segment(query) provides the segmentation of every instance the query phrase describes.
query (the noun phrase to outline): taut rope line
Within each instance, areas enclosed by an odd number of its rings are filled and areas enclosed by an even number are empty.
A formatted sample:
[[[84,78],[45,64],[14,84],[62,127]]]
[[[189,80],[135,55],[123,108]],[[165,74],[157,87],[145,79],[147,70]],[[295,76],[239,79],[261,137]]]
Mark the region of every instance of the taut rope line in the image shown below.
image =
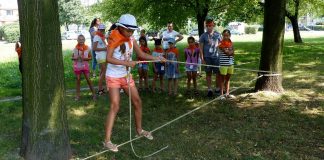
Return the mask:
[[[174,122],[196,111],[207,106],[207,105],[212,103],[220,98],[220,96],[212,100],[190,111],[162,125],[156,128],[149,132],[151,132],[152,133],[160,129],[165,127],[165,126],[169,125]],[[135,137],[133,140],[130,136],[130,140],[120,144],[117,146],[118,148],[126,144],[130,143],[143,137],[144,136],[138,136],[140,137]],[[109,151],[110,150],[105,150],[103,151],[90,156],[83,159],[81,160],[86,160],[91,158],[102,154]],[[151,154],[144,157],[145,158],[151,156],[160,152],[168,147],[168,146],[165,147]],[[264,76],[262,75],[259,76],[250,81],[249,81],[248,85],[249,84],[254,81]],[[231,93],[241,88],[247,84],[242,84],[242,85],[235,89],[229,92]],[[137,156],[135,152],[133,153]],[[139,156],[138,156],[138,157],[142,158]],[[130,105],[131,107],[131,102]],[[131,135],[131,130],[130,133]],[[130,113],[131,115],[131,112]],[[131,122],[130,123],[131,125]]]

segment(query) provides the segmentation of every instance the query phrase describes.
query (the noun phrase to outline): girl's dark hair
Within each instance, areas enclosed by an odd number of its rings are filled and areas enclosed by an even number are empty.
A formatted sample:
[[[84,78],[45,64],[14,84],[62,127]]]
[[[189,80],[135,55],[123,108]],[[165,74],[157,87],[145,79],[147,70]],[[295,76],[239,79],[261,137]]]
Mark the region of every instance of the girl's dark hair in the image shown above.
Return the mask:
[[[194,42],[195,42],[195,38],[191,36],[187,38],[187,42],[191,41],[190,40]]]
[[[145,45],[143,46],[147,47],[147,42],[146,37],[142,36],[139,38],[139,41],[143,40],[145,43]]]
[[[222,33],[224,34],[225,33],[229,33],[227,34],[231,35],[231,33],[229,29],[225,29]]]
[[[100,20],[100,18],[94,18],[91,23],[90,26],[90,28],[94,27],[98,19]]]
[[[120,46],[120,50],[122,54],[125,54],[126,52],[126,47],[125,43],[122,43]]]

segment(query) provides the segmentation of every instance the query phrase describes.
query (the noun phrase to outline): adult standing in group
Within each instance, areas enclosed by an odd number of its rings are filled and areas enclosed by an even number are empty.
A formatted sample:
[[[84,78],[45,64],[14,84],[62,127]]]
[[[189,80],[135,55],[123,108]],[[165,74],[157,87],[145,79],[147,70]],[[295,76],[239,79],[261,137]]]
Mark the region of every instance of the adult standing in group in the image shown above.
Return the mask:
[[[98,29],[99,24],[101,23],[100,18],[94,18],[91,23],[89,30],[91,38],[91,47],[93,48],[93,39],[96,34],[96,33]],[[96,71],[97,61],[95,57],[96,57],[96,54],[94,50],[92,49],[92,68],[91,66],[93,73],[93,77],[97,76],[96,75]]]
[[[218,45],[222,38],[220,33],[219,33],[215,31],[214,30],[215,23],[211,17],[207,17],[205,22],[207,31],[201,35],[199,40],[200,54],[202,62],[208,65],[210,65],[219,66],[219,62]],[[214,96],[213,95],[212,85],[212,74],[216,74],[215,83],[216,87],[215,92],[215,94],[219,94],[220,79],[219,68],[217,67],[211,67],[209,66],[205,68],[206,74],[206,78],[208,90],[207,96],[210,97]]]
[[[160,36],[161,40],[162,39],[163,44],[163,48],[166,52],[167,49],[169,49],[169,45],[168,42],[172,39],[176,40],[175,41],[174,45],[178,42],[182,40],[183,38],[183,36],[179,33],[178,32],[173,30],[173,22],[168,22],[167,25],[167,30],[163,32]],[[178,37],[178,39],[175,38]]]

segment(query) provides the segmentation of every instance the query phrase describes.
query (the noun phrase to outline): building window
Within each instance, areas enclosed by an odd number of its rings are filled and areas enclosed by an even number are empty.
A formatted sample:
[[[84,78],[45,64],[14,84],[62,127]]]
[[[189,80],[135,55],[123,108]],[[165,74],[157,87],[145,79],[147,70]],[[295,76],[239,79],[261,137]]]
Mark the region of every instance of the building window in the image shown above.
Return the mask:
[[[13,15],[13,10],[6,10],[6,15]]]

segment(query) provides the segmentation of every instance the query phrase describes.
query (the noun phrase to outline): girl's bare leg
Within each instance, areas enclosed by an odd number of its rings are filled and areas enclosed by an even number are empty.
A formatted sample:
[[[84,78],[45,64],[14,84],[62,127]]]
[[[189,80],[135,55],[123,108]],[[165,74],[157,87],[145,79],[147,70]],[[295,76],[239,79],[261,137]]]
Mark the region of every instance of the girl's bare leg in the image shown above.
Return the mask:
[[[105,142],[109,142],[111,140],[112,130],[114,124],[115,118],[119,110],[120,94],[120,89],[118,88],[109,88],[110,105],[110,109],[108,114],[107,116],[105,128]]]

